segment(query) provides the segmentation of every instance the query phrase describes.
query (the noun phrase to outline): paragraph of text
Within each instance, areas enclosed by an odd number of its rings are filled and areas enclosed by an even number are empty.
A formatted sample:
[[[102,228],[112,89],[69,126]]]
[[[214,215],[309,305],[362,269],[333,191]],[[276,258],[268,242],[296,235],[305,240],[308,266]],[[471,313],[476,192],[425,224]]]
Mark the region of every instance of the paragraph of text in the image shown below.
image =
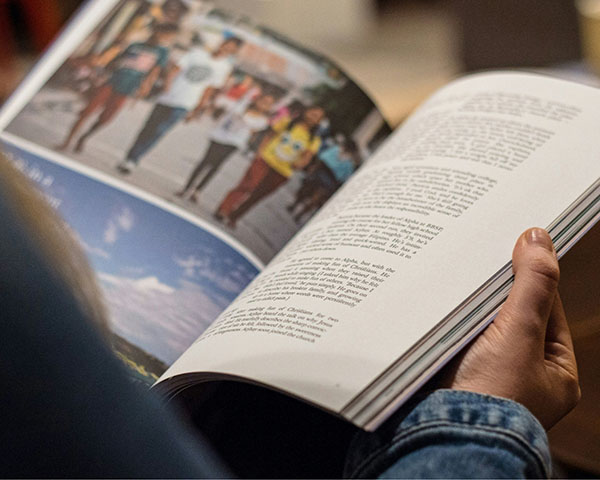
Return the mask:
[[[287,301],[295,297],[302,297],[354,307],[366,298],[389,277],[396,271],[392,268],[387,267],[382,264],[373,264],[352,258],[322,257],[311,257],[297,258],[293,257],[283,263],[280,269],[263,272],[239,298],[249,304],[264,301]]]

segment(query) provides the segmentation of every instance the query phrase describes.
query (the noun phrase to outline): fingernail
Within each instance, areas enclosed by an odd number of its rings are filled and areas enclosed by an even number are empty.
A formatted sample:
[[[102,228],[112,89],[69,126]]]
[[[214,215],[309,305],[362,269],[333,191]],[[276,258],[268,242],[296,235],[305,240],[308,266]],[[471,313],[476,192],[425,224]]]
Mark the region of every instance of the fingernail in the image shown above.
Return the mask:
[[[544,230],[540,228],[531,228],[526,233],[526,240],[528,244],[543,247],[550,251],[554,251],[553,243],[548,233]]]

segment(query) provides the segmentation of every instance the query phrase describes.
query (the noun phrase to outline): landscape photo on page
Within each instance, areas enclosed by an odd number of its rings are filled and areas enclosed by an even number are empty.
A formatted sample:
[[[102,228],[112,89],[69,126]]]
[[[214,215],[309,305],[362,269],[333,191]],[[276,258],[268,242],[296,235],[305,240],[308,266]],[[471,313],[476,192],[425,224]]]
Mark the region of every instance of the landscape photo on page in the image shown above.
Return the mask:
[[[146,384],[152,384],[214,320],[224,310],[259,271],[258,267],[230,245],[209,231],[159,207],[113,187],[57,164],[5,141],[4,149],[12,163],[41,189],[50,205],[66,220],[69,229],[87,255],[99,281],[108,308],[112,345],[117,355],[128,367],[133,377]]]

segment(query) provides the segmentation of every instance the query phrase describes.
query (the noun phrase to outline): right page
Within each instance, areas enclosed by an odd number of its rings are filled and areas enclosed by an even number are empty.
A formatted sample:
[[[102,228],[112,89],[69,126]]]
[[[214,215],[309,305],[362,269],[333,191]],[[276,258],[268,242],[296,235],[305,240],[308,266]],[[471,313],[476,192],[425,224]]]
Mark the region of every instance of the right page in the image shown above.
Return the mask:
[[[179,385],[188,373],[224,374],[266,384],[343,415],[364,427],[369,420],[358,420],[351,407],[377,378],[435,330],[451,312],[508,265],[515,240],[528,226],[548,227],[600,178],[600,135],[600,92],[595,89],[540,76],[502,73],[478,75],[455,82],[437,93],[407,121],[352,180],[310,222],[216,322],[162,377],[166,385]]]

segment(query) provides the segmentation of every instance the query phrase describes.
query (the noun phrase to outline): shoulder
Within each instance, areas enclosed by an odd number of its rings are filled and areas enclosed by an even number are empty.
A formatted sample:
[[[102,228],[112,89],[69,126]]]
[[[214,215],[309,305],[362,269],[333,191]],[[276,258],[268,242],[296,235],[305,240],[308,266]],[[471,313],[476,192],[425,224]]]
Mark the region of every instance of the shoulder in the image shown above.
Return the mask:
[[[145,44],[138,42],[133,42],[126,46],[123,51],[125,53],[132,53],[138,51],[146,46]]]
[[[183,55],[182,59],[183,58],[189,59],[190,61],[203,62],[207,62],[211,60],[211,54],[203,48],[195,47]]]

